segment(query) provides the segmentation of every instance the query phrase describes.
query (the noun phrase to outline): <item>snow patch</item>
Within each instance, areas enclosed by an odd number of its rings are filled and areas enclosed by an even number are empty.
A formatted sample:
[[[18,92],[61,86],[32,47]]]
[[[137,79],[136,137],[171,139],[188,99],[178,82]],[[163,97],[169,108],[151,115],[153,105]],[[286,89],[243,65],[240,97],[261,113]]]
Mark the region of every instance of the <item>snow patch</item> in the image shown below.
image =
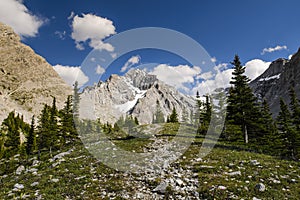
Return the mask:
[[[279,79],[281,74],[279,74],[269,77],[259,79],[260,82],[264,81],[268,81],[274,79]]]
[[[134,99],[134,100],[126,102],[126,103],[118,105],[116,105],[116,108],[119,109],[120,112],[125,113],[127,112],[135,106],[138,100],[138,99],[143,98],[145,94],[148,91],[146,90],[143,90],[139,91],[139,93],[137,93]]]

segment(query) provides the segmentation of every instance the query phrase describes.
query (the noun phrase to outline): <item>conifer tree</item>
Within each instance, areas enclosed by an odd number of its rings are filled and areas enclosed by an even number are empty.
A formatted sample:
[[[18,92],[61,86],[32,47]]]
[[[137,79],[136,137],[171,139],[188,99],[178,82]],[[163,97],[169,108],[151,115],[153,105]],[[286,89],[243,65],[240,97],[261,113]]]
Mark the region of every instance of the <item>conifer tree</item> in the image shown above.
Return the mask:
[[[205,134],[207,132],[211,118],[212,112],[211,99],[208,94],[204,97],[206,98],[204,105],[204,109],[201,110],[200,115],[200,124],[197,132],[200,134]]]
[[[153,123],[164,123],[165,121],[163,113],[162,113],[160,105],[158,100],[156,100],[156,111],[154,116]]]
[[[300,158],[300,107],[299,100],[296,95],[295,91],[293,87],[291,87],[289,91],[290,99],[290,104],[291,112],[292,122],[294,126],[295,132],[293,140],[294,142],[294,150],[295,158]]]
[[[49,148],[51,145],[51,136],[49,135],[50,131],[50,108],[49,106],[45,104],[41,114],[39,117],[39,124],[37,128],[38,138],[38,152],[40,157],[40,153],[43,148]]]
[[[178,121],[178,115],[175,108],[174,106],[171,114],[169,117],[169,122],[173,123],[177,123]]]
[[[63,138],[64,143],[66,142],[67,138],[74,138],[77,136],[75,127],[74,126],[73,118],[72,101],[72,96],[68,96],[64,106],[62,110],[60,112],[61,117],[60,122],[61,126],[60,131],[60,136],[62,140]]]
[[[80,99],[79,92],[78,83],[77,80],[74,84],[73,95],[73,112],[75,124],[78,121],[79,117],[79,107]]]
[[[247,144],[249,140],[249,135],[254,138],[256,131],[257,127],[255,126],[257,122],[257,115],[259,114],[255,96],[253,94],[251,89],[248,84],[250,80],[245,74],[244,76],[245,71],[245,67],[242,66],[239,57],[236,55],[232,63],[234,66],[234,70],[232,74],[233,76],[230,82],[233,86],[230,90],[228,98],[227,117],[227,127],[228,129],[228,124],[233,125],[238,129],[240,129],[245,143]],[[231,134],[233,133],[228,133]]]
[[[268,152],[269,153],[277,155],[280,151],[281,143],[279,135],[277,129],[276,124],[272,117],[272,115],[270,111],[269,106],[266,100],[264,99],[262,104],[261,107],[261,112],[260,125],[261,123],[260,130],[260,134],[258,135],[256,145],[257,143],[258,147],[262,147],[264,151]]]
[[[33,115],[32,118],[29,132],[27,137],[26,150],[27,155],[33,154],[32,153],[36,148],[36,143],[35,126],[35,120]]]
[[[280,111],[278,116],[277,119],[278,130],[279,132],[282,144],[281,148],[280,149],[282,153],[282,156],[291,158],[295,159],[295,139],[294,141],[295,136],[295,132],[296,132],[292,121],[291,114],[286,104],[283,99],[280,99]]]

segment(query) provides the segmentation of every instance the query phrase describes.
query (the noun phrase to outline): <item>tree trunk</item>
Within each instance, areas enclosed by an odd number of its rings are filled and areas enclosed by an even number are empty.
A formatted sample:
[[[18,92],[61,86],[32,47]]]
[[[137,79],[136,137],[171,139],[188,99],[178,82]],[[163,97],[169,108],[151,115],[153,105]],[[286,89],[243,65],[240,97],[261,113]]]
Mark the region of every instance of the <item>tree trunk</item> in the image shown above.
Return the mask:
[[[247,127],[244,123],[243,128],[244,136],[244,140],[245,144],[248,144],[248,136]]]

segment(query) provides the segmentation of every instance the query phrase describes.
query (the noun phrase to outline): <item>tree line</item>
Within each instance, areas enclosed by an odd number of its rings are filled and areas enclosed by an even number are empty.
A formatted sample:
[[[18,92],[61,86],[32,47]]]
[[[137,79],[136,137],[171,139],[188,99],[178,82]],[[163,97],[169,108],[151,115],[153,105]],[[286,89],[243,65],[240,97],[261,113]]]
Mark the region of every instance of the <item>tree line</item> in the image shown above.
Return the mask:
[[[265,99],[261,103],[253,93],[249,85],[250,80],[245,74],[245,67],[241,65],[240,58],[236,55],[232,63],[233,67],[232,79],[230,82],[231,86],[228,92],[226,102],[224,96],[215,98],[222,104],[217,110],[227,105],[227,109],[222,111],[226,113],[225,124],[221,132],[221,139],[237,144],[242,144],[261,152],[263,152],[290,159],[298,160],[300,157],[300,103],[292,86],[289,90],[290,101],[288,105],[281,97],[280,102],[280,111],[277,117],[273,119],[269,106]],[[202,102],[198,101],[198,108],[201,107],[201,112],[197,114],[199,120],[198,133],[203,134],[207,132],[210,121],[210,116],[212,112],[211,105],[207,99],[204,107]]]

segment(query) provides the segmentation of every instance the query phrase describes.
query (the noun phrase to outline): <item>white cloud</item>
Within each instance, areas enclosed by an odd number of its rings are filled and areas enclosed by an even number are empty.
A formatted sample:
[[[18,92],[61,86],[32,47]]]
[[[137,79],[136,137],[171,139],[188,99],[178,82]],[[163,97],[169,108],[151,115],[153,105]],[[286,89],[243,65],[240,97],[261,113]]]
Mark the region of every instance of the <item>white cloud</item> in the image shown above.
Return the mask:
[[[202,79],[207,80],[212,78],[213,76],[213,75],[212,71],[208,71],[210,72],[206,72],[201,74],[197,76],[197,79]]]
[[[196,93],[196,91],[199,91],[200,95],[204,95],[208,93],[212,93],[215,89],[220,88],[226,88],[230,87],[230,83],[232,75],[233,70],[235,69],[227,69],[228,64],[226,63],[222,63],[214,67],[214,72],[210,71],[199,75],[197,78],[199,77],[203,77],[204,81],[200,82],[198,82],[197,86],[193,88],[193,93]],[[266,62],[262,60],[256,59],[248,61],[245,65],[245,75],[246,75],[252,80],[253,80],[263,73],[269,66],[271,62]]]
[[[139,55],[135,55],[137,56],[133,56],[129,59],[128,60],[123,66],[120,71],[120,72],[124,72],[130,68],[134,65],[139,63],[141,58],[140,57]]]
[[[97,65],[96,69],[96,73],[100,75],[104,73],[105,71],[105,69],[99,65]]]
[[[288,56],[289,61],[290,60],[294,54],[292,54]]]
[[[266,69],[270,66],[271,62],[266,62],[262,60],[258,59],[253,59],[255,60],[248,61],[245,65],[246,69],[245,70],[245,75],[246,75],[252,80],[253,80],[263,73]]]
[[[0,21],[12,27],[16,33],[22,36],[23,37],[33,37],[37,35],[38,33],[38,29],[44,24],[43,20],[36,16],[31,13],[25,5],[24,5],[22,0],[0,0]]]
[[[212,57],[211,60],[211,62],[215,63],[217,61],[216,57]]]
[[[232,75],[233,69],[227,69],[223,71],[217,70],[216,69],[216,74],[215,74],[213,79],[209,80],[206,80],[198,83],[196,87],[193,88],[193,93],[196,93],[198,90],[201,96],[210,93],[212,93],[215,89],[220,88],[225,88],[230,87],[230,82]]]
[[[83,72],[80,67],[66,66],[58,65],[53,66],[53,67],[55,70],[66,82],[68,84],[72,87],[76,80],[77,82],[78,80],[78,86],[80,87],[85,84],[85,83],[89,81],[89,79]]]
[[[63,32],[59,31],[55,31],[55,33],[54,34],[58,36],[61,40],[64,40],[66,35],[66,31],[61,31]]]
[[[275,51],[286,50],[287,50],[287,46],[286,45],[280,46],[278,45],[275,47],[264,48],[262,52],[260,53],[263,55],[266,53],[271,53]]]
[[[74,18],[75,14],[73,11],[72,11],[68,17],[67,19],[70,20]]]
[[[187,65],[170,66],[166,64],[161,64],[157,66],[156,66],[150,74],[156,75],[158,79],[168,84],[177,88],[178,89],[182,89],[186,91],[190,90],[183,84],[187,83],[194,83],[196,75],[197,76],[201,72],[201,68],[196,66],[191,67]]]
[[[106,50],[110,52],[114,51],[114,47],[111,44],[102,42],[104,39],[116,33],[115,30],[115,26],[114,26],[112,21],[106,18],[102,18],[102,17],[91,14],[83,14],[82,17],[78,16],[79,15],[72,16],[72,12],[69,18],[73,19],[72,24],[72,32],[71,37],[75,40],[76,46],[77,49],[82,50],[84,49],[84,43],[88,41],[89,41],[88,45],[92,48],[100,50]]]

